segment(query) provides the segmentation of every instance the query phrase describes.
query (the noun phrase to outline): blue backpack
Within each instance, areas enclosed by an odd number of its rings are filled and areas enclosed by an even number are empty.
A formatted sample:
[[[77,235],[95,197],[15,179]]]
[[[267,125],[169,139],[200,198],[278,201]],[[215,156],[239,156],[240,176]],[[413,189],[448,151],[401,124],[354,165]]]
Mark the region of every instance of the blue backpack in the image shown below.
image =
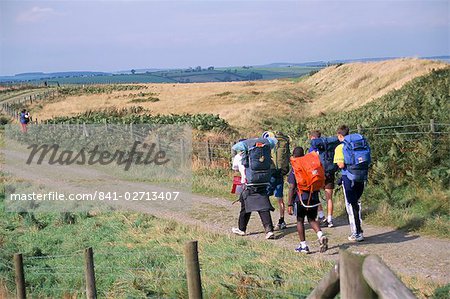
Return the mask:
[[[311,148],[319,153],[320,160],[324,169],[326,177],[335,173],[338,169],[336,164],[334,164],[334,155],[335,149],[340,143],[337,137],[320,137],[322,138],[311,139]]]
[[[271,145],[268,139],[264,138],[258,138],[254,139],[250,139],[243,141],[246,149],[243,154],[242,163],[245,168],[245,170],[247,181],[247,185],[258,185],[269,184],[271,176]]]
[[[345,137],[343,143],[343,149],[346,174],[349,179],[353,181],[360,182],[367,181],[368,175],[368,169],[371,162],[371,151],[369,145],[366,140],[362,135],[358,134],[351,134],[346,136]]]

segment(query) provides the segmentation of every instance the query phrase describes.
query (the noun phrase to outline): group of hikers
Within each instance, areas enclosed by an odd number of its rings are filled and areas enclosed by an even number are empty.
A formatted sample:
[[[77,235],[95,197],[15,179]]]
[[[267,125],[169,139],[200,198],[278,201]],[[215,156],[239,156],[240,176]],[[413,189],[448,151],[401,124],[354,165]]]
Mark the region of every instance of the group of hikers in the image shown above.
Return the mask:
[[[333,220],[333,191],[335,187],[336,173],[341,172],[337,183],[343,190],[350,228],[349,240],[359,242],[364,240],[361,215],[361,206],[360,199],[363,192],[371,159],[370,148],[365,138],[359,134],[350,134],[349,126],[344,125],[337,127],[336,136],[328,137],[323,137],[318,129],[309,133],[310,145],[308,151],[301,147],[295,147],[291,153],[290,146],[290,137],[280,132],[265,131],[260,138],[242,139],[231,147],[236,153],[233,159],[232,168],[240,174],[234,177],[232,192],[238,194],[241,205],[238,221],[238,227],[232,227],[232,233],[244,237],[247,233],[247,226],[252,212],[258,212],[264,228],[266,239],[275,239],[274,227],[270,213],[275,210],[268,197],[274,196],[278,202],[280,217],[276,228],[283,231],[287,226],[285,219],[284,185],[285,177],[289,186],[287,214],[297,216],[297,227],[300,243],[294,250],[301,253],[310,253],[305,237],[305,230],[304,225],[305,217],[316,234],[320,245],[319,251],[324,253],[328,248],[328,237],[321,231],[321,226],[334,227]],[[327,216],[325,216],[319,196],[321,190],[324,190],[327,206]]]

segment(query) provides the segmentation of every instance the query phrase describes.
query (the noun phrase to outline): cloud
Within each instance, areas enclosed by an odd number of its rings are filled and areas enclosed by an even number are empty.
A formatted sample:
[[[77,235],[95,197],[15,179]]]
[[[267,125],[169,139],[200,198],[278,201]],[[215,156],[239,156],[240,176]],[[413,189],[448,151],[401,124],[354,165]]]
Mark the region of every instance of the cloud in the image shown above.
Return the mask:
[[[56,11],[52,8],[46,7],[42,8],[36,6],[32,8],[19,14],[16,19],[18,23],[34,23],[39,22],[46,19],[47,18],[53,16],[61,15],[62,14]]]

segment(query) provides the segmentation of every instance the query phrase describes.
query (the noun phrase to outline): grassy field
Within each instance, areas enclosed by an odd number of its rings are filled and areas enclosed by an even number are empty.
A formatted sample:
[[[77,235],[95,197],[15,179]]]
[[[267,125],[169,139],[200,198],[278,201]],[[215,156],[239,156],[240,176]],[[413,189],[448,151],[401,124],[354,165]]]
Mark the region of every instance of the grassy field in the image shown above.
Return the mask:
[[[408,60],[396,60],[374,63],[356,63],[338,67],[334,66],[324,69],[313,76],[299,81],[286,80],[241,82],[202,83],[180,84],[152,84],[146,85],[146,92],[151,92],[159,101],[138,103],[155,114],[186,113],[194,114],[201,113],[208,113],[217,114],[228,122],[242,134],[252,134],[267,129],[264,120],[271,119],[302,119],[311,115],[326,114],[336,111],[359,107],[368,103],[378,97],[400,87],[410,79],[430,72],[433,68],[437,69],[447,66],[444,63],[410,59]],[[35,107],[30,107],[33,114],[39,119],[43,120],[58,116],[72,116],[90,110],[96,110],[112,107],[121,108],[133,105],[130,101],[130,96],[138,97],[139,91],[115,91],[103,94],[84,94],[64,96],[53,102],[47,103],[36,103]]]
[[[117,212],[98,214],[64,214],[12,214],[4,211],[3,194],[0,199],[0,290],[3,286],[3,294],[11,295],[14,291],[12,267],[12,255],[17,252],[23,252],[26,278],[29,286],[28,294],[34,298],[82,298],[84,285],[83,266],[83,248],[93,247],[98,291],[100,297],[113,298],[186,298],[187,294],[183,249],[186,241],[199,240],[199,254],[202,271],[202,281],[205,298],[304,298],[313,289],[317,282],[332,266],[331,262],[309,256],[293,254],[291,250],[281,248],[270,242],[261,242],[215,234],[192,226],[181,225],[177,222],[159,219],[149,215],[135,213]],[[438,286],[424,280],[411,277],[402,277],[403,281],[421,298],[429,297]]]
[[[202,267],[202,276],[205,296],[215,298],[246,298],[251,297],[274,298],[281,297],[285,298],[302,297],[309,293],[317,281],[332,267],[330,262],[299,255],[293,255],[291,250],[282,249],[268,242],[258,242],[215,234],[193,227],[181,225],[176,222],[158,219],[152,216],[133,213],[106,213],[97,215],[77,214],[71,215],[74,223],[68,224],[63,215],[55,214],[36,215],[32,214],[9,214],[4,211],[3,196],[0,203],[1,229],[0,279],[9,291],[13,291],[13,275],[9,269],[12,265],[12,253],[23,252],[27,280],[30,287],[29,294],[35,298],[73,296],[72,298],[82,297],[83,281],[83,256],[81,250],[92,245],[94,249],[98,289],[100,297],[117,298],[146,298],[150,297],[165,298],[186,298],[187,293],[184,269],[183,250],[185,242],[195,239],[199,241],[199,254]]]

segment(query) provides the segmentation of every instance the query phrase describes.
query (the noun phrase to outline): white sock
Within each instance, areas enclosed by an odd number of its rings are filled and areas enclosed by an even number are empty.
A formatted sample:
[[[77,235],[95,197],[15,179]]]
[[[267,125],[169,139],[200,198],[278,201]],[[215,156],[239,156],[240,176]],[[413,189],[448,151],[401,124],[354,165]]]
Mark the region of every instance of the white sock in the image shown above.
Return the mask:
[[[322,231],[318,231],[317,234],[318,239],[319,239],[323,236],[323,232]]]
[[[318,213],[318,217],[321,218],[325,217],[324,216],[324,212],[323,211],[319,211]]]
[[[300,244],[301,248],[306,248],[307,246],[306,241],[301,241]]]
[[[330,215],[328,215],[327,219],[328,217],[327,221],[329,222],[332,222],[332,216]]]

